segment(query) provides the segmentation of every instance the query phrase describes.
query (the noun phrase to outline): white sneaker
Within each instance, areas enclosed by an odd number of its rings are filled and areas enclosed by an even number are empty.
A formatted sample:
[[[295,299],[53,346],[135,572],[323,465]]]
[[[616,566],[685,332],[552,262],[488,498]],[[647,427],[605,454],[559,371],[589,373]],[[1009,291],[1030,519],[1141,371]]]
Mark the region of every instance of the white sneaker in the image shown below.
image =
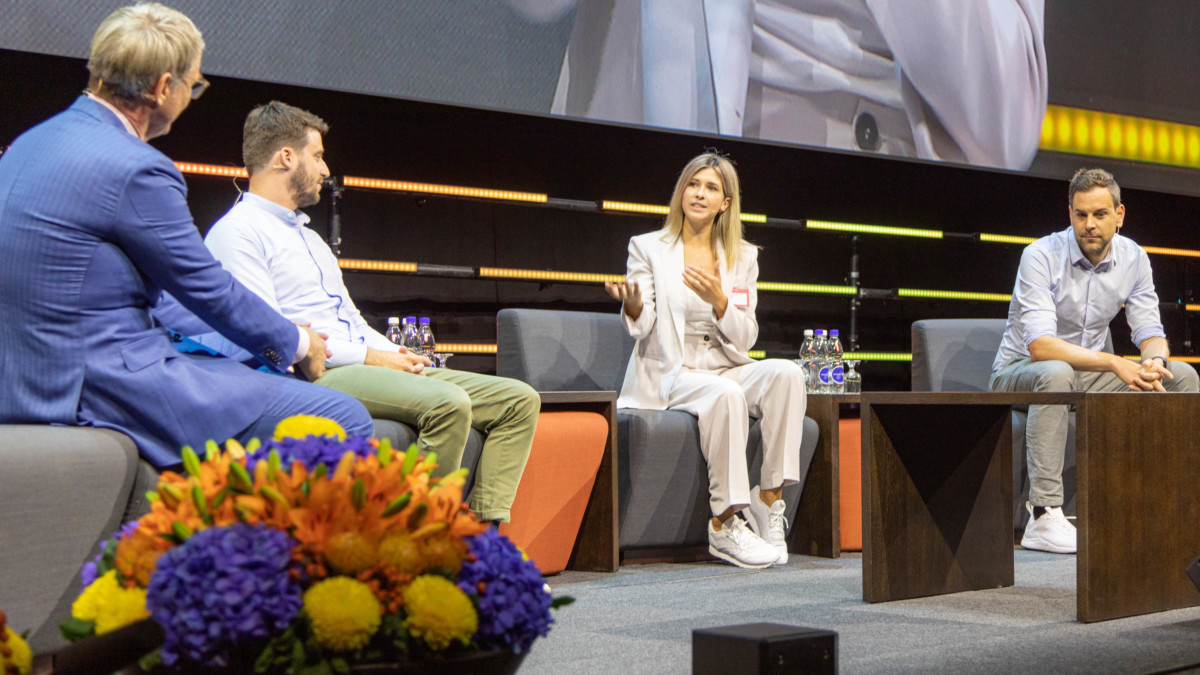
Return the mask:
[[[1076,529],[1064,515],[1060,507],[1046,507],[1043,515],[1035,520],[1032,516],[1033,508],[1031,504],[1027,502],[1026,507],[1030,514],[1021,542],[1021,546],[1026,549],[1043,551],[1055,553],[1076,553]]]
[[[740,517],[735,515],[724,522],[720,531],[714,530],[711,517],[708,522],[709,554],[743,568],[765,568],[773,564],[779,556],[774,548],[751,531]]]
[[[788,557],[788,550],[786,538],[787,526],[787,520],[783,514],[786,508],[784,500],[777,500],[769,507],[760,499],[760,487],[755,485],[750,494],[750,503],[747,510],[749,514],[748,523],[753,532],[769,544],[774,547],[778,554],[777,564],[782,565],[787,563]]]

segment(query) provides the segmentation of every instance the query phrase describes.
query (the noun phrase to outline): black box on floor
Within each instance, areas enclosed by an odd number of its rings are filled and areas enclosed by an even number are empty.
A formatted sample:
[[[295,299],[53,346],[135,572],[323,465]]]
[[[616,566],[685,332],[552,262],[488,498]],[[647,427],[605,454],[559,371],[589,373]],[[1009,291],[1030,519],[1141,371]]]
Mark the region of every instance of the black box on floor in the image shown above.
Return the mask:
[[[693,630],[693,675],[776,675],[796,673],[836,673],[837,633],[832,631],[771,623],[749,624]]]

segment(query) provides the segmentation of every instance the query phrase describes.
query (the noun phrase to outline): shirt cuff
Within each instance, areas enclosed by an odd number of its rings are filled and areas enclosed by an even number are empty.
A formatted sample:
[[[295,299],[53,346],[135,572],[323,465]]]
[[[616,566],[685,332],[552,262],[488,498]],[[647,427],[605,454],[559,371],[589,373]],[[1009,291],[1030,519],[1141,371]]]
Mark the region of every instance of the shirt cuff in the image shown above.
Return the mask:
[[[293,365],[301,361],[307,354],[311,344],[308,332],[302,326],[296,326],[299,333],[299,342],[296,353],[291,363]]]

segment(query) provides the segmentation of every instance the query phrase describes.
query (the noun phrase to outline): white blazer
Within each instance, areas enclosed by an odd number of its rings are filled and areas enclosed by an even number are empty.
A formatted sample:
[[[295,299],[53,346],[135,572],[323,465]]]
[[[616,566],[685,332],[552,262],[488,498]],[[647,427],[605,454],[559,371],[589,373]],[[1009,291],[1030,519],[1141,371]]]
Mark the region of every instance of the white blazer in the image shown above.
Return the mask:
[[[667,409],[670,391],[683,363],[683,346],[686,294],[693,293],[683,282],[684,256],[682,242],[665,240],[662,230],[636,236],[630,239],[627,267],[627,281],[638,284],[644,305],[636,322],[621,310],[622,321],[628,333],[637,340],[628,365],[618,404],[619,408]],[[733,270],[729,270],[722,250],[716,251],[723,293],[729,298],[728,308],[720,321],[713,315],[713,339],[736,365],[754,362],[747,353],[758,337],[758,326],[755,314],[757,300],[756,284],[758,275],[757,248],[742,242],[739,258]],[[736,306],[734,289],[746,292],[746,306]]]

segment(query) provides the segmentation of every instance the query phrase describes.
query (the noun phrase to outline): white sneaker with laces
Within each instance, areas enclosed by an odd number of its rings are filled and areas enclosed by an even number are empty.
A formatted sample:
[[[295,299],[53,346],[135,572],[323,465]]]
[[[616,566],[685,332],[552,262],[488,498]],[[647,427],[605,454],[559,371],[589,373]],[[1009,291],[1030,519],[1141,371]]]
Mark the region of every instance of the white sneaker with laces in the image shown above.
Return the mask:
[[[1026,507],[1030,514],[1020,545],[1026,549],[1057,553],[1076,553],[1076,544],[1077,534],[1075,526],[1068,521],[1060,507],[1046,507],[1042,517],[1033,519],[1033,506],[1028,501]]]
[[[777,560],[778,555],[774,548],[751,531],[740,517],[735,515],[722,524],[722,528],[719,532],[713,528],[712,519],[708,521],[709,554],[739,567],[755,569],[769,567]]]
[[[777,500],[769,507],[760,499],[760,486],[755,486],[750,492],[750,503],[747,510],[749,514],[748,523],[753,532],[774,548],[778,554],[777,564],[782,565],[788,562],[788,550],[786,538],[787,526],[787,519],[783,516],[786,506],[784,500]]]

